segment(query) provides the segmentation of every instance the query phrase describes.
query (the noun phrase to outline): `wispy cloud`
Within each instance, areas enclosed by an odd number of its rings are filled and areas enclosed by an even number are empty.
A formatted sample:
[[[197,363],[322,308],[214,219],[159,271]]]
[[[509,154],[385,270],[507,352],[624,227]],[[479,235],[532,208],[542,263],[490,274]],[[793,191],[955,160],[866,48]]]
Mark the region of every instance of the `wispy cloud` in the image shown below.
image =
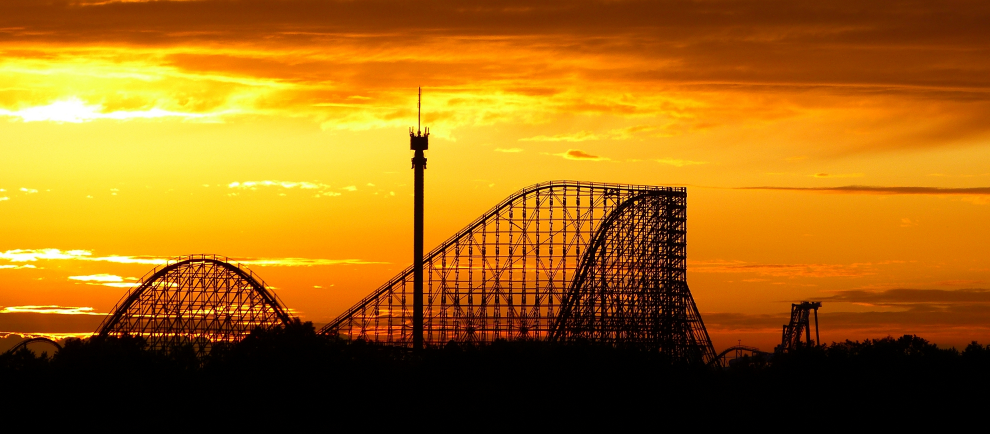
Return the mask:
[[[89,282],[123,282],[124,278],[120,276],[108,274],[94,274],[96,275],[74,276],[70,276],[69,279],[73,280]]]
[[[27,306],[8,306],[0,309],[0,313],[29,313],[46,314],[69,315],[108,315],[106,313],[95,312],[93,307],[72,307],[53,305],[29,305]]]
[[[560,134],[550,136],[542,135],[527,138],[519,139],[519,141],[548,142],[579,142],[593,140],[601,140],[608,137],[585,131],[581,131],[576,133]]]
[[[133,277],[125,278],[119,276],[107,274],[95,274],[97,275],[75,276],[70,276],[69,279],[83,282],[88,285],[95,285],[113,287],[124,288],[140,286],[141,282],[133,282],[139,279]],[[129,280],[132,282],[125,282],[125,280]]]
[[[36,266],[29,264],[25,264],[23,265],[0,265],[0,269],[16,269],[37,268]]]
[[[497,148],[496,147],[495,152],[512,153],[518,153],[523,152],[523,148]]]
[[[18,344],[20,340],[43,337],[56,341],[62,341],[68,338],[85,338],[93,335],[93,332],[48,333],[44,332],[0,332],[0,340],[5,339],[14,338],[16,337]],[[0,350],[4,350],[1,347]]]
[[[43,105],[29,107],[16,110],[11,110],[0,108],[0,116],[5,116],[18,118],[24,122],[50,121],[60,123],[79,123],[96,120],[107,119],[118,120],[164,118],[168,117],[188,119],[211,119],[221,116],[236,113],[229,110],[216,113],[188,113],[172,111],[159,108],[129,111],[124,110],[108,111],[101,105],[88,103],[73,97]]]
[[[872,264],[865,263],[859,264],[770,264],[750,263],[742,261],[705,261],[701,262],[689,261],[688,270],[695,273],[754,273],[760,275],[776,277],[811,277],[815,278],[832,277],[858,277],[876,274]]]
[[[659,163],[680,167],[694,165],[699,165],[708,164],[708,162],[701,161],[697,161],[678,159],[671,159],[667,158],[665,159],[656,159],[655,161]]]
[[[358,259],[322,259],[300,258],[265,258],[241,259],[231,258],[232,261],[246,265],[265,266],[278,266],[295,267],[306,266],[304,267],[315,266],[344,265],[368,265],[389,264],[388,262],[366,261]]]
[[[553,135],[541,135],[520,139],[518,141],[547,142],[578,142],[598,140],[626,140],[644,136],[648,133],[657,130],[657,126],[647,125],[638,125],[630,127],[615,129],[605,132],[597,133],[589,131],[581,131],[573,133],[565,133]]]
[[[299,188],[300,189],[327,189],[331,187],[325,184],[301,181],[302,182],[269,180],[265,180],[263,181],[230,182],[227,186],[232,189],[242,189],[255,190],[261,187],[279,187],[287,189]]]
[[[0,259],[12,262],[33,262],[41,260],[70,260],[134,264],[161,265],[174,258],[169,257],[112,255],[108,256],[94,256],[92,252],[87,250],[72,250],[64,251],[57,249],[19,249],[0,252]],[[286,258],[229,258],[230,261],[247,265],[270,266],[314,266],[388,264],[385,262],[366,261],[359,259]],[[86,281],[99,281],[106,282],[108,286],[125,286],[121,281],[126,279],[116,280],[119,276],[103,274],[86,276],[74,276],[73,280]],[[121,283],[118,285],[108,285],[112,283]]]
[[[836,292],[833,296],[823,298],[823,301],[844,302],[880,306],[901,306],[917,304],[955,304],[990,303],[990,289],[968,289],[950,290],[898,288],[878,291],[854,290],[845,290]]]
[[[838,174],[834,174],[819,172],[810,176],[817,178],[851,178],[862,177],[865,175],[862,173],[852,173]]]
[[[903,227],[911,227],[918,226],[919,222],[917,220],[913,220],[908,218],[903,218],[902,217],[900,226]]]
[[[933,187],[891,187],[877,186],[851,185],[850,186],[830,187],[788,187],[770,186],[748,187],[738,187],[735,189],[744,190],[768,190],[835,193],[858,194],[899,195],[980,195],[978,196],[990,195],[990,187],[953,188]]]
[[[962,178],[983,177],[990,176],[990,173],[974,174],[948,174],[936,173],[932,173],[927,176],[940,177],[958,177]]]
[[[32,262],[41,259],[51,260],[64,259],[77,259],[87,257],[93,253],[83,250],[72,250],[64,251],[57,249],[17,249],[0,252],[0,259],[4,259],[14,262]]]
[[[562,157],[566,159],[572,160],[585,161],[607,161],[610,159],[595,155],[579,150],[574,149],[570,149],[564,153],[554,154],[553,155]]]
[[[920,304],[896,310],[878,306],[876,310],[861,312],[837,311],[824,311],[820,313],[821,319],[827,326],[824,331],[828,333],[837,333],[848,338],[851,332],[863,336],[876,338],[888,335],[921,334],[927,337],[940,335],[964,343],[972,340],[974,336],[983,335],[990,330],[985,319],[990,313],[990,305],[981,302],[972,304],[956,303],[945,306],[935,306],[928,304]],[[703,313],[706,326],[711,332],[734,331],[761,332],[773,334],[779,340],[781,326],[787,323],[789,314],[785,311],[777,314],[710,313]]]
[[[334,189],[329,185],[317,182],[294,181],[264,180],[258,181],[230,182],[227,186],[230,189],[256,191],[262,188],[296,189],[303,190],[315,190],[313,197],[317,198],[326,197],[335,197],[343,195],[339,191],[354,192],[358,190],[357,185],[350,185]],[[229,196],[235,196],[240,193],[230,193]],[[283,192],[279,196],[286,196]],[[369,183],[370,187],[375,185]]]

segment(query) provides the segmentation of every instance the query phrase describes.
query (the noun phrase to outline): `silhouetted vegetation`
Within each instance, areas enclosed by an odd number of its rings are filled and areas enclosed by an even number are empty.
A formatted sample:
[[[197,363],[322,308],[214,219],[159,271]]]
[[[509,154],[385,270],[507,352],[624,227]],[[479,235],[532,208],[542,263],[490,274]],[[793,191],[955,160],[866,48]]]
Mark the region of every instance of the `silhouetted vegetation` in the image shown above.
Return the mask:
[[[241,409],[246,401],[303,412],[337,410],[365,413],[444,409],[454,417],[499,410],[509,417],[536,417],[547,412],[639,414],[641,418],[659,412],[720,418],[836,411],[928,408],[951,408],[972,403],[966,396],[983,391],[990,382],[990,348],[974,342],[961,351],[940,348],[916,336],[839,343],[774,355],[768,362],[743,358],[727,369],[672,365],[657,354],[592,344],[553,345],[536,341],[498,342],[489,345],[451,344],[415,355],[410,351],[358,341],[350,342],[318,335],[311,323],[295,322],[287,327],[255,331],[236,345],[216,346],[205,359],[198,359],[191,345],[164,352],[149,351],[144,339],[128,336],[71,340],[54,357],[38,356],[26,349],[0,355],[0,377],[7,399],[19,395],[23,401],[74,405],[113,402],[115,406],[174,408],[201,402]]]

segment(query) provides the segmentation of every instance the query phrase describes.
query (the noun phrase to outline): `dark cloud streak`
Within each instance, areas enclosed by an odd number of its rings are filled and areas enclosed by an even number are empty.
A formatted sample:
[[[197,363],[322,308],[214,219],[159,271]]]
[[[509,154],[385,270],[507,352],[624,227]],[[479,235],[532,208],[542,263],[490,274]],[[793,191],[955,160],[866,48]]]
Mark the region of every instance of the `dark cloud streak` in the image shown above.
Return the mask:
[[[919,304],[936,303],[940,304],[951,303],[990,303],[990,290],[986,289],[941,290],[931,289],[909,289],[903,288],[880,291],[848,290],[841,291],[830,297],[822,298],[823,301],[875,304]]]
[[[454,38],[483,40],[504,39],[507,43],[578,53],[604,53],[670,61],[657,70],[635,72],[639,80],[698,83],[858,86],[900,86],[977,91],[990,89],[990,7],[983,1],[866,3],[845,1],[827,3],[715,1],[536,2],[522,1],[484,2],[268,0],[103,3],[94,5],[70,1],[13,0],[0,4],[0,41],[159,46],[190,44],[246,44],[268,47],[302,47],[331,49],[340,44],[367,44],[368,48],[413,47],[429,39]]]
[[[107,65],[133,63],[172,68],[182,73],[256,79],[287,86],[258,97],[241,85],[217,81],[200,87],[190,78],[181,90],[193,97],[166,109],[206,113],[236,104],[268,114],[290,106],[293,113],[313,116],[328,126],[384,124],[405,113],[385,113],[368,105],[361,111],[327,104],[356,105],[350,96],[361,95],[379,107],[400,105],[397,91],[423,85],[452,95],[465,89],[481,89],[465,97],[475,109],[430,114],[448,117],[448,126],[498,122],[528,123],[563,114],[670,117],[678,119],[665,128],[670,135],[693,131],[693,118],[703,125],[730,125],[750,119],[775,120],[822,114],[821,123],[834,122],[833,131],[867,131],[871,134],[846,135],[823,146],[822,155],[959,145],[972,146],[990,135],[990,25],[990,5],[980,1],[862,3],[848,0],[827,3],[724,1],[443,1],[226,0],[115,2],[80,0],[13,0],[0,2],[0,62],[26,64],[103,62]],[[13,111],[26,99],[48,102],[57,98],[28,83],[0,92],[0,104]],[[546,97],[509,98],[520,105],[497,107],[485,98],[523,88],[541,88]],[[152,106],[165,100],[158,94],[126,101],[98,101],[107,107]]]
[[[947,308],[937,308],[925,305],[897,311],[838,312],[823,310],[819,311],[819,319],[823,330],[834,331],[867,330],[896,335],[916,332],[920,329],[932,332],[938,332],[945,328],[974,329],[990,329],[986,319],[990,316],[990,306],[982,304],[974,306],[954,305]],[[781,326],[788,322],[788,313],[755,315],[736,313],[703,313],[706,326],[713,331],[759,331],[780,333]]]
[[[863,194],[892,195],[966,195],[970,196],[975,195],[990,195],[990,187],[956,188],[928,187],[893,187],[849,185],[851,186],[829,187],[781,187],[771,186],[749,187],[737,187],[736,190],[765,190],[811,192],[832,193]]]
[[[924,331],[930,333],[940,333],[950,329],[990,331],[990,289],[979,289],[945,290],[898,288],[879,291],[851,290],[840,291],[829,297],[820,298],[824,305],[819,314],[823,329],[849,331],[858,330],[873,333],[887,333],[895,335]],[[781,326],[787,322],[789,316],[787,312],[775,314],[704,313],[704,321],[709,328],[719,331],[779,331]],[[836,303],[850,303],[871,306],[877,310],[861,312],[839,311],[842,305]]]

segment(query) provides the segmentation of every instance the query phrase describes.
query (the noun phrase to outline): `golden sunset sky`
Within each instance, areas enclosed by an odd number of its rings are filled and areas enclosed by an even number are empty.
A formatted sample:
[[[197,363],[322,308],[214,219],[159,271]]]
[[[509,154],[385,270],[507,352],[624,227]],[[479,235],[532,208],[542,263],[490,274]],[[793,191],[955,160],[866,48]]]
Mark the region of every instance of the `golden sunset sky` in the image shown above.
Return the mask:
[[[426,248],[431,249],[499,201],[526,185],[553,179],[688,186],[688,281],[717,351],[741,341],[768,350],[778,343],[792,302],[819,299],[823,342],[917,334],[941,345],[961,347],[973,339],[990,344],[990,3],[983,1],[908,2],[682,1],[446,1],[204,0],[200,1],[6,0],[0,6],[0,340],[17,342],[22,334],[66,335],[92,332],[128,288],[167,257],[212,252],[249,264],[301,319],[324,324],[411,263],[412,191],[408,127],[416,125],[416,87],[423,86],[423,121],[432,131],[426,182]]]

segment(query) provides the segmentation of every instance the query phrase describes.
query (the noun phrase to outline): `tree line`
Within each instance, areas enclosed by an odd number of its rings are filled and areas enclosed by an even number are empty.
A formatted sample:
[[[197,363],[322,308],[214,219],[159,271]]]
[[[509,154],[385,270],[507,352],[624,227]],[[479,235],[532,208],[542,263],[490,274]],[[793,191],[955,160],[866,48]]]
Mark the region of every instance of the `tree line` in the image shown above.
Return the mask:
[[[851,408],[913,408],[923,403],[929,408],[963,408],[973,402],[964,397],[990,386],[990,347],[973,342],[961,351],[940,347],[916,336],[891,337],[802,348],[765,359],[743,357],[727,368],[675,364],[656,353],[599,345],[591,342],[562,345],[533,341],[499,341],[484,345],[451,343],[416,354],[404,349],[319,335],[311,323],[296,321],[289,326],[256,330],[238,343],[214,346],[208,356],[198,358],[191,344],[154,352],[141,337],[125,336],[68,340],[56,355],[36,354],[26,349],[0,355],[0,382],[5,400],[73,405],[113,402],[117,405],[175,406],[181,403],[206,401],[216,405],[233,405],[246,398],[264,397],[265,406],[301,411],[332,407],[374,412],[386,408],[452,411],[460,416],[482,408],[525,412],[529,407],[580,415],[584,411],[653,412],[726,418],[810,411],[845,411]],[[121,396],[139,396],[138,401],[121,401]]]

